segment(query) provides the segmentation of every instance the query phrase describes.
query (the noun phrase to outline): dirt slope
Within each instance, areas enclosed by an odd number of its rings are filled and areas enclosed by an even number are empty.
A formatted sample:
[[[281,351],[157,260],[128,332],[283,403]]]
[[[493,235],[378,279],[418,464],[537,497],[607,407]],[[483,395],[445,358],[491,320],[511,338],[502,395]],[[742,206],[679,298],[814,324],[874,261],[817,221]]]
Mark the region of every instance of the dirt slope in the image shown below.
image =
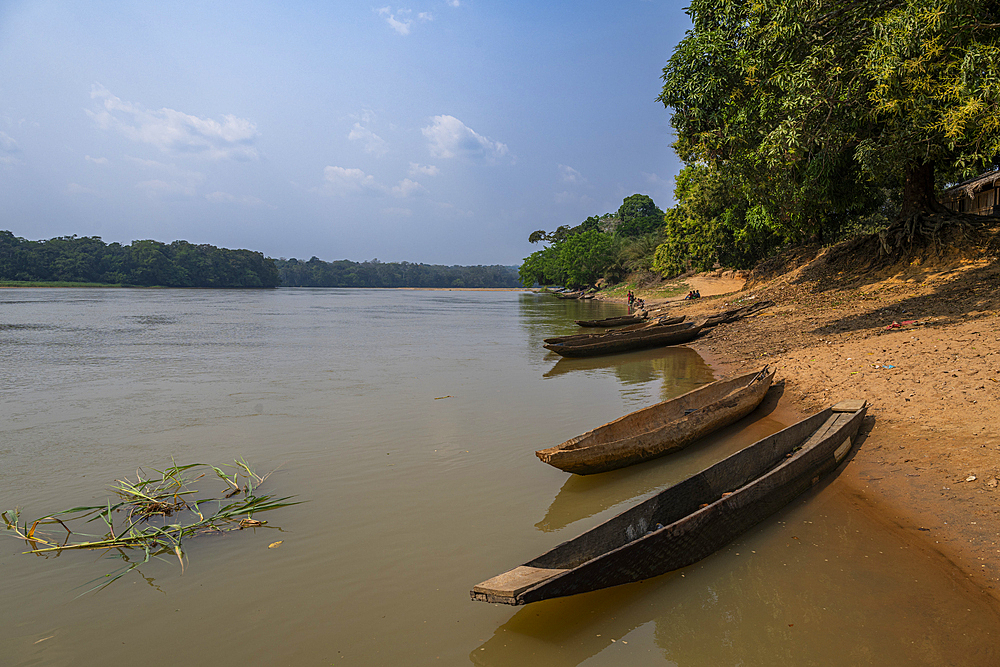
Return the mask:
[[[664,311],[694,316],[761,299],[773,300],[776,305],[753,317],[715,328],[692,345],[726,372],[773,363],[786,384],[785,399],[791,408],[804,413],[850,397],[869,400],[869,435],[838,479],[892,522],[958,564],[983,591],[1000,598],[1000,315],[1000,265],[993,259],[925,254],[898,265],[863,271],[856,265],[866,258],[813,248],[800,250],[756,272],[742,291],[692,302],[659,304]]]

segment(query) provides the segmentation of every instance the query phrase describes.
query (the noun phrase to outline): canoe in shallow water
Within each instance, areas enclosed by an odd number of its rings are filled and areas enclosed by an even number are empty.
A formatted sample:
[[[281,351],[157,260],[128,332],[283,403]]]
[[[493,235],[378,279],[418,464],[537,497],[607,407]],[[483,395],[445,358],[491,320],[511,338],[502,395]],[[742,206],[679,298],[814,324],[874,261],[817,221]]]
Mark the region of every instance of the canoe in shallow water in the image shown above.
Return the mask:
[[[583,534],[518,567],[475,586],[470,593],[473,600],[518,605],[595,590],[650,578],[700,561],[781,508],[816,483],[826,473],[834,470],[850,451],[867,409],[863,400],[851,400],[834,405],[749,446]]]
[[[683,323],[685,316],[661,317],[651,320],[645,320],[639,324],[629,325],[613,331],[598,333],[585,333],[546,338],[542,341],[549,344],[570,342],[589,341],[593,342],[611,339],[618,335],[635,331],[642,331],[647,332],[652,331],[654,327],[667,326]]]
[[[711,383],[677,397],[629,414],[551,448],[535,451],[539,459],[564,471],[579,474],[591,474],[609,471],[662,456],[680,450],[700,438],[737,421],[751,412],[761,403],[774,377],[774,370],[766,367],[760,371]]]
[[[577,320],[576,324],[583,327],[602,327],[609,328],[629,325],[643,322],[646,318],[636,315],[628,315],[624,316],[611,317],[598,320]]]
[[[626,332],[610,332],[596,335],[591,338],[555,343],[546,343],[544,347],[563,356],[578,357],[595,356],[685,343],[697,337],[705,323],[683,323],[678,325],[652,327]]]

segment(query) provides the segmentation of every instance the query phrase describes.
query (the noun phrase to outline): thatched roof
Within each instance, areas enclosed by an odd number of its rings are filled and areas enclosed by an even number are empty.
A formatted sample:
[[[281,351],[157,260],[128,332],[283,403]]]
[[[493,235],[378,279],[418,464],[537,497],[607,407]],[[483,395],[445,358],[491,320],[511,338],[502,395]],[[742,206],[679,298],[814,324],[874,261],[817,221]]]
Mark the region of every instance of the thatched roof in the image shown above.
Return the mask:
[[[966,197],[973,198],[976,193],[988,188],[997,187],[997,183],[1000,182],[1000,170],[988,172],[960,183],[944,190],[943,194],[957,194],[960,190]]]

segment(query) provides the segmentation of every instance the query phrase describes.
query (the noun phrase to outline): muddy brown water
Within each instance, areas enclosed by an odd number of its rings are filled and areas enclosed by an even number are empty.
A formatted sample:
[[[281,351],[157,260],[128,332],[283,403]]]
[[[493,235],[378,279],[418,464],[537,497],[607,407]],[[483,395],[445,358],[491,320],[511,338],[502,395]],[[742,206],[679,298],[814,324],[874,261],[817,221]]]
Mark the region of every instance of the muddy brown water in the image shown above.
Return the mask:
[[[549,549],[783,425],[781,409],[765,408],[716,436],[677,455],[603,475],[575,478],[540,463],[532,454],[633,410],[712,381],[713,370],[688,347],[654,350],[590,360],[562,360],[540,347],[542,337],[577,331],[571,320],[623,314],[623,307],[513,292],[312,290],[237,291],[0,289],[0,509],[21,505],[25,518],[107,499],[107,484],[136,470],[186,462],[226,463],[243,456],[261,471],[277,468],[265,488],[306,502],[271,514],[267,528],[189,540],[183,576],[175,560],[153,561],[100,592],[78,595],[119,564],[90,551],[45,558],[23,555],[24,544],[0,534],[0,665],[143,664],[380,665],[472,664],[495,665],[997,665],[998,614],[936,559],[888,531],[833,484],[821,485],[711,557],[689,568],[636,584],[517,608],[470,602],[471,586]]]

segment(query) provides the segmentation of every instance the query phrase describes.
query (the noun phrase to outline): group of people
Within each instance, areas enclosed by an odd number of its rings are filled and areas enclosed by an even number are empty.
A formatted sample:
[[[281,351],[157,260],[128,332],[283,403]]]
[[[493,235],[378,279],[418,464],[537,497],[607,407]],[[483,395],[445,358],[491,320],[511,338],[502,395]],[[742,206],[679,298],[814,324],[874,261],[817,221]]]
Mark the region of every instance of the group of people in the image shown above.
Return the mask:
[[[700,291],[698,290],[692,290],[686,295],[685,299],[694,299],[701,298]]]
[[[629,312],[630,314],[645,307],[643,299],[636,298],[633,292],[630,289],[627,294],[628,306]]]

